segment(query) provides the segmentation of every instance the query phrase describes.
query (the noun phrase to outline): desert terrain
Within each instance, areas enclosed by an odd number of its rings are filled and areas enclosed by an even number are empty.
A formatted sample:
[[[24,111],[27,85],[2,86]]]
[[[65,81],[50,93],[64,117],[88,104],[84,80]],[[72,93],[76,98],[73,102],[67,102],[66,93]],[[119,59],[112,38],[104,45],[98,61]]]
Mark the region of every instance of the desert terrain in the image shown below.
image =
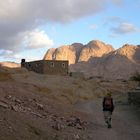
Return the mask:
[[[29,71],[24,68],[14,68],[0,67],[0,113],[0,139],[3,140],[79,140],[103,140],[101,139],[110,140],[125,140],[123,139],[132,140],[138,140],[140,136],[140,109],[132,105],[129,105],[128,101],[127,92],[132,89],[136,87],[138,83],[133,81],[119,80],[107,80],[100,78],[75,78],[68,76],[47,75],[39,74]],[[112,91],[115,105],[115,110],[113,114],[112,125],[112,129],[108,129],[105,124],[103,119],[102,106],[102,99],[106,93],[108,89]]]
[[[140,140],[140,22],[139,18],[140,4],[140,0],[0,0],[0,140]],[[112,97],[106,102],[104,100],[107,95]],[[103,109],[103,101],[106,104]],[[113,97],[113,107],[111,106]],[[105,112],[103,110],[112,110]],[[110,119],[110,113],[112,114]]]

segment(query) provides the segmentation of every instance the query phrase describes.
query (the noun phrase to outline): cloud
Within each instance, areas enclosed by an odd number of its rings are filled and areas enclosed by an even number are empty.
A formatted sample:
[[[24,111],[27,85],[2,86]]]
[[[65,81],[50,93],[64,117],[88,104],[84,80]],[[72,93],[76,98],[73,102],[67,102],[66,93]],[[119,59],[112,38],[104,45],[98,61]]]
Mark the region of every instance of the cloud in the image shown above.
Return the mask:
[[[25,37],[24,40],[26,47],[27,48],[33,49],[37,48],[48,47],[49,45],[49,47],[53,45],[53,40],[49,39],[48,35],[43,31],[40,31],[37,29],[30,32],[27,32]]]
[[[14,55],[16,53],[22,51],[27,48],[24,47],[26,41],[26,43],[28,42],[28,48],[37,48],[43,46],[47,46],[53,44],[53,41],[48,37],[47,33],[40,31],[35,31],[35,29],[39,29],[40,26],[47,23],[48,22],[61,23],[63,24],[71,22],[83,17],[96,14],[102,11],[107,8],[107,5],[111,3],[115,3],[115,5],[117,5],[116,0],[106,0],[102,1],[96,0],[62,0],[64,1],[56,0],[0,0],[0,50],[11,51],[12,51]],[[25,41],[25,36],[27,40]],[[3,53],[2,55],[3,55],[7,53]]]
[[[130,34],[140,32],[140,29],[134,25],[135,24],[130,23],[124,19],[120,17],[116,16],[111,16],[113,17],[108,17],[106,18],[104,24],[103,22],[103,26],[105,26],[110,30],[111,34],[110,33],[109,37],[114,38],[121,36],[119,35]]]
[[[114,34],[128,34],[136,32],[139,30],[137,27],[134,27],[136,26],[130,23],[122,22],[124,23],[120,23],[117,27],[112,27],[111,30]]]
[[[13,53],[13,51],[9,50],[0,50],[0,55],[5,54],[3,55],[8,55]]]
[[[6,18],[11,20],[18,19],[19,21],[38,20],[48,20],[62,22],[67,22],[74,19],[79,17],[84,16],[91,14],[94,14],[104,9],[108,1],[116,1],[114,0],[105,0],[101,2],[98,0],[63,0],[63,2],[60,2],[60,0],[16,0],[1,0],[0,11],[0,17],[4,19]]]
[[[53,40],[49,38],[47,34],[45,32],[38,29],[34,29],[32,30],[23,32],[11,35],[12,36],[7,35],[7,37],[5,34],[5,37],[1,37],[0,40],[0,49],[3,50],[10,51],[8,50],[16,52],[23,51],[23,49],[28,48],[32,48],[32,49],[45,47],[49,47],[53,45]]]
[[[9,40],[12,41],[14,40],[15,41],[14,45],[16,45],[12,47],[12,49],[11,50],[10,43],[8,40],[9,43],[7,43],[8,45],[6,49],[1,49],[0,51],[0,55],[3,59],[8,60],[6,59],[11,59],[17,62],[21,62],[19,61],[26,56],[22,56],[25,55],[25,51],[29,49],[36,49],[42,48],[45,47],[43,48],[51,47],[53,44],[53,40],[51,40],[45,32],[38,29],[33,30],[24,32],[21,34],[15,37],[13,37],[13,40]],[[35,60],[40,59],[40,55],[35,56],[37,57],[32,56],[32,54],[28,56],[27,54],[26,58],[29,62],[30,61],[34,59]],[[16,46],[21,45],[18,47]],[[38,49],[37,51],[39,52]],[[30,50],[32,51],[34,50]],[[22,51],[23,53],[22,55]]]
[[[0,56],[4,56],[3,57],[4,60],[11,59],[19,59],[17,58],[18,54],[15,54],[13,51],[9,50],[0,50]]]

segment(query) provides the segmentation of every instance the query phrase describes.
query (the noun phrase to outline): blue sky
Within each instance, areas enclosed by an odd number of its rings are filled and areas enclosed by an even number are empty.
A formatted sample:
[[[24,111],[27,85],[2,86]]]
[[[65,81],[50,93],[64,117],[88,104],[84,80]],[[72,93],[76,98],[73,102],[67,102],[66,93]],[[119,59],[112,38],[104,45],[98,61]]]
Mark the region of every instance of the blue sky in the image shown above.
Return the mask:
[[[0,52],[0,61],[11,61],[20,62],[20,58],[25,58],[29,61],[33,60],[42,59],[48,49],[54,47],[58,47],[62,45],[68,45],[77,42],[85,44],[92,40],[99,40],[112,45],[116,49],[127,43],[136,45],[140,44],[139,38],[140,34],[140,25],[139,18],[140,0],[81,0],[64,0],[60,4],[60,0],[4,0],[6,1],[0,0]]]

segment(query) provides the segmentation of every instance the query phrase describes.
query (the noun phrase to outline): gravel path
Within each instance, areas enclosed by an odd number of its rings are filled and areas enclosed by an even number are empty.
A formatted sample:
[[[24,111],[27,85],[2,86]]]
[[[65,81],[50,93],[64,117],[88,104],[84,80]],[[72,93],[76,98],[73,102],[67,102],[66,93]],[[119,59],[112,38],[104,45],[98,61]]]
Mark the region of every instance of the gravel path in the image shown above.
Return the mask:
[[[123,105],[115,105],[115,109],[113,113],[112,120],[112,128],[110,129],[108,129],[104,122],[103,114],[102,109],[102,102],[103,101],[99,100],[94,102],[81,103],[77,105],[78,110],[89,113],[89,117],[88,120],[90,121],[89,128],[90,139],[93,140],[139,140],[140,138],[140,119],[138,116],[138,115],[140,112],[140,110],[136,109],[135,110],[133,106]]]

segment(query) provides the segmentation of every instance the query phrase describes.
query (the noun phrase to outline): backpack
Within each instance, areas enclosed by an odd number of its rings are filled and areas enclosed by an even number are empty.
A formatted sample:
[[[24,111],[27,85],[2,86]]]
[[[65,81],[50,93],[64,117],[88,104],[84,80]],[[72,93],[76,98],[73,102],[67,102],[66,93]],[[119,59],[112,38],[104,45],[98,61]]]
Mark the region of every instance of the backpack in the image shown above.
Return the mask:
[[[110,109],[112,108],[112,98],[105,98],[104,104],[105,108]]]

